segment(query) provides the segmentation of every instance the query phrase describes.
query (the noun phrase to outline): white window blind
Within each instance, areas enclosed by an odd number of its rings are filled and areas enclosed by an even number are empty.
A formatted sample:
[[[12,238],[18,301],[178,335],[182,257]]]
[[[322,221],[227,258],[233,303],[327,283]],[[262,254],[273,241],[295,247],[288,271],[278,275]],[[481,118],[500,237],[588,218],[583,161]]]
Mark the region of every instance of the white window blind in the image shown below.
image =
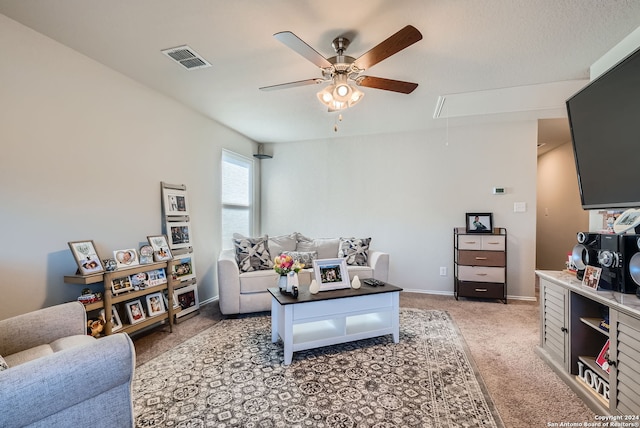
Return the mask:
[[[231,238],[234,233],[240,233],[246,236],[251,236],[253,213],[253,160],[228,151],[222,151],[222,192],[222,249],[229,249],[233,247]]]

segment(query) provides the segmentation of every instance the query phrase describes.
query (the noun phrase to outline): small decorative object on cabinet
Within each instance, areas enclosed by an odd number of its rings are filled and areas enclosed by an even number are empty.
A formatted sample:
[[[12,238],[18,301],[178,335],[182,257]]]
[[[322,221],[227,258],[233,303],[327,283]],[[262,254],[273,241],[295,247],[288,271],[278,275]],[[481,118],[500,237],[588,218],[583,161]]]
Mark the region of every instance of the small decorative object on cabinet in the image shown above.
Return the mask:
[[[493,228],[490,233],[467,233],[467,227],[456,227],[454,231],[454,297],[470,297],[496,299],[502,300],[506,305],[507,301],[507,281],[506,277],[507,259],[507,230],[503,228]]]

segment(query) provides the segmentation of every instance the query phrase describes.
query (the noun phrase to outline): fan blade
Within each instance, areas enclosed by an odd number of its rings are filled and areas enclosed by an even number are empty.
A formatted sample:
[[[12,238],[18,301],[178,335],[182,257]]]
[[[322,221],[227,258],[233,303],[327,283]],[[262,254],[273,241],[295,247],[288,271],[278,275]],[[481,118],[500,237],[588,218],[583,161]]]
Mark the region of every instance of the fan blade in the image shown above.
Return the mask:
[[[315,84],[319,84],[325,82],[325,80],[318,78],[312,78],[314,79],[309,79],[298,81],[281,84],[263,87],[259,88],[261,90],[266,91],[284,89],[295,87]]]
[[[385,40],[358,58],[354,63],[360,70],[365,70],[406,48],[422,39],[422,34],[414,26],[408,25]]]
[[[320,68],[325,68],[333,66],[330,62],[311,47],[293,33],[289,31],[285,31],[274,34],[275,38]]]
[[[361,86],[407,94],[409,94],[415,90],[418,86],[418,84],[409,82],[401,81],[369,76],[360,76],[356,81],[357,85]]]

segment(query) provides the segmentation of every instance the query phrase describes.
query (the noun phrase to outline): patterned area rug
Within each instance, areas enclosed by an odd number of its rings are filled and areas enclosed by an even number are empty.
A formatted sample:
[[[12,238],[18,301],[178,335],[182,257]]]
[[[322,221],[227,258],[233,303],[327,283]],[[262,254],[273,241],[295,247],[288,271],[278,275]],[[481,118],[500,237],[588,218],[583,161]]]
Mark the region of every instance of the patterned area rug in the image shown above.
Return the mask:
[[[240,427],[244,428],[281,427],[345,428],[354,427],[397,428],[412,427],[504,427],[467,353],[463,338],[446,312],[411,309],[400,309],[400,343],[394,345],[391,335],[294,353],[292,364],[284,367],[282,342],[271,343],[270,316],[258,316],[224,320],[173,349],[137,368],[133,386],[136,427]]]

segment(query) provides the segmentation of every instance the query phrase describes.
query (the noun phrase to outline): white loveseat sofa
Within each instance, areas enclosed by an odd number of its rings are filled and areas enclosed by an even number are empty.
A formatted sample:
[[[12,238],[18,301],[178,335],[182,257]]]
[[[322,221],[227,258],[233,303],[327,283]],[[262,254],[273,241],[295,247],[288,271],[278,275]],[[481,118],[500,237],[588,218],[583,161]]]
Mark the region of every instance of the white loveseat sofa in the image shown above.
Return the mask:
[[[384,282],[388,281],[389,263],[389,254],[368,249],[369,239],[364,240],[349,238],[309,238],[297,233],[286,235],[269,237],[249,238],[234,236],[235,249],[221,251],[218,261],[218,278],[220,311],[225,315],[269,311],[271,307],[271,295],[267,292],[267,288],[278,286],[278,275],[273,269],[273,259],[284,252],[291,254],[294,258],[306,261],[308,267],[299,272],[299,282],[301,286],[308,285],[313,278],[312,259],[330,259],[342,257],[347,258],[347,267],[351,280],[356,274],[361,279],[374,278]],[[252,258],[245,258],[242,262],[238,262],[237,251],[248,246],[247,252]],[[359,242],[359,248],[349,247],[354,242]]]

